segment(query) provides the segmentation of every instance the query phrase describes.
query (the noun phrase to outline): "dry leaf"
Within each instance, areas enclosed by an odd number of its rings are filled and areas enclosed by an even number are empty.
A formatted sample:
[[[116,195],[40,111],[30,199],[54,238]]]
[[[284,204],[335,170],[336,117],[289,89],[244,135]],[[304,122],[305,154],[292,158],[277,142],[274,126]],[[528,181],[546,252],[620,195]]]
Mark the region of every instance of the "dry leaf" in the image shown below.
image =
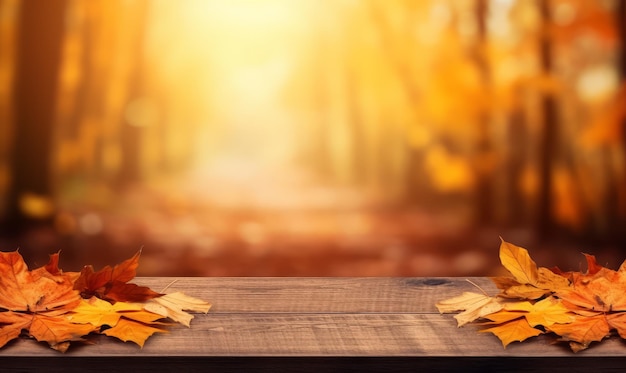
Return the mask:
[[[105,334],[126,341],[131,341],[143,347],[146,340],[155,333],[167,332],[162,328],[170,324],[163,321],[166,317],[188,326],[193,316],[183,311],[208,312],[211,304],[179,293],[169,295],[160,303],[156,302],[160,294],[148,288],[127,283],[135,277],[140,253],[114,267],[108,266],[96,273],[91,266],[86,266],[81,273],[71,272],[65,273],[58,267],[59,253],[51,255],[49,263],[42,267],[29,271],[19,252],[0,253],[0,325],[0,348],[23,333],[41,342],[46,342],[54,349],[65,353],[72,341],[79,341],[91,333]],[[160,313],[152,312],[146,308],[159,304],[165,311]]]
[[[490,332],[496,335],[501,340],[504,347],[505,347],[512,342],[517,341],[522,341],[534,336],[541,334],[541,330],[531,327],[525,318],[520,318],[509,321],[497,326],[481,330],[481,332]]]
[[[191,297],[179,292],[175,292],[156,298],[147,301],[143,303],[143,308],[148,311],[167,317],[188,327],[190,326],[190,323],[194,316],[185,311],[208,313],[211,306],[211,304],[196,298]]]
[[[80,276],[75,282],[74,288],[80,291],[82,297],[87,298],[94,296],[107,300],[118,301],[138,302],[157,297],[161,295],[147,287],[127,283],[135,277],[141,250],[131,258],[113,267],[107,266],[96,273],[91,265],[85,266],[81,272]]]
[[[518,283],[523,284],[537,285],[539,276],[536,264],[530,257],[527,250],[501,240],[500,253],[500,259],[503,265],[513,276]]]
[[[469,292],[465,292],[460,296],[436,303],[436,306],[441,313],[461,310],[464,311],[455,316],[459,327],[464,325],[477,319],[498,311],[502,309],[502,305],[496,299],[483,294]]]
[[[143,348],[145,342],[149,337],[155,333],[164,333],[168,331],[145,324],[131,320],[124,319],[120,319],[116,326],[105,330],[102,333],[119,339],[125,342],[131,341]]]
[[[588,268],[586,272],[563,272],[542,267],[538,268],[526,249],[508,243],[503,240],[500,247],[500,257],[503,266],[511,273],[512,277],[499,277],[492,279],[501,292],[493,297],[474,293],[465,293],[460,296],[436,303],[441,312],[464,311],[454,317],[465,323],[481,319],[488,328],[481,331],[490,332],[499,337],[505,347],[513,341],[522,341],[532,336],[547,333],[557,334],[559,340],[568,342],[572,350],[576,352],[588,348],[592,342],[598,342],[610,335],[611,330],[616,330],[621,337],[626,338],[626,260],[618,271],[611,270],[598,264],[592,255],[584,254],[587,262]],[[491,309],[488,305],[500,305]]]

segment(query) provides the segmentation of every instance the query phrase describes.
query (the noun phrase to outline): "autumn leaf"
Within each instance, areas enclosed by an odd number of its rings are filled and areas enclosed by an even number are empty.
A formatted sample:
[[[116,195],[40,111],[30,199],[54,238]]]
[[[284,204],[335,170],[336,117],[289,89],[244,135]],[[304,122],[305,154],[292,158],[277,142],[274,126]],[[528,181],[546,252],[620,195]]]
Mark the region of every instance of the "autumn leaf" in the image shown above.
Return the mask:
[[[21,334],[22,330],[27,330],[31,324],[32,316],[24,313],[18,313],[9,311],[0,313],[0,347],[2,347],[12,340],[17,338]]]
[[[461,310],[464,311],[453,317],[457,318],[458,326],[460,327],[479,318],[498,311],[503,307],[495,298],[482,294],[470,292],[465,292],[460,296],[454,297],[437,303],[436,306],[441,313],[450,312]]]
[[[139,286],[135,284],[129,284],[128,281],[132,280],[136,275],[141,250],[132,257],[113,267],[107,266],[96,273],[91,265],[84,267],[74,285],[74,289],[78,290],[83,298],[89,298],[93,295],[103,299],[114,301],[138,302],[157,297],[161,295],[147,287]]]
[[[86,324],[84,325],[73,323],[63,316],[50,316],[42,314],[35,314],[32,318],[28,333],[38,341],[43,342],[48,342],[52,348],[64,352],[70,344],[65,342],[82,340],[85,335],[98,330],[92,325]]]
[[[601,314],[592,317],[576,316],[574,321],[566,324],[554,324],[546,328],[558,335],[564,340],[575,342],[575,349],[580,350],[588,347],[591,342],[600,341],[606,337],[607,337],[610,331],[610,327],[605,315]]]
[[[161,295],[148,288],[128,283],[135,275],[138,263],[139,253],[115,267],[108,266],[95,273],[90,265],[81,272],[63,272],[59,267],[59,253],[51,255],[49,263],[32,271],[27,268],[19,252],[0,253],[0,347],[24,334],[40,342],[47,342],[52,349],[65,352],[73,341],[82,341],[89,334],[104,334],[126,341],[131,341],[143,348],[147,339],[155,333],[167,332],[164,328],[172,324],[166,318],[189,326],[193,315],[183,311],[208,312],[210,303],[179,293],[173,293],[160,302],[155,298]],[[159,313],[149,311],[156,305],[161,308]],[[85,295],[92,294],[88,299],[82,299],[79,290]],[[132,299],[132,303],[123,301]]]
[[[29,271],[21,255],[17,251],[13,252],[0,252],[0,307],[12,311],[23,311],[36,312],[49,310],[62,307],[71,308],[80,301],[79,293],[73,289],[71,280],[68,276],[51,274],[45,270]]]
[[[93,297],[88,300],[83,300],[80,305],[73,310],[68,318],[72,323],[87,324],[93,327],[101,327],[106,326],[101,333],[112,336],[124,341],[131,341],[143,347],[146,339],[156,332],[166,332],[162,329],[163,323],[157,323],[157,320],[163,319],[164,316],[145,310],[141,304],[134,304],[123,302],[117,302],[113,304],[99,298]]]
[[[77,305],[80,301],[80,297],[77,291],[73,289],[72,275],[63,274],[58,268],[58,256],[52,255],[50,261],[46,266],[30,271],[18,251],[5,253],[0,251],[0,307],[8,311],[0,312],[0,347],[19,336],[22,331],[27,331],[30,336],[41,342],[48,342],[52,348],[64,351],[69,346],[66,342],[79,339],[95,329],[90,326],[82,326],[69,323],[63,316]]]
[[[538,268],[526,249],[502,241],[500,252],[501,263],[514,277],[496,277],[492,279],[501,293],[493,297],[475,293],[467,293],[435,304],[443,312],[464,311],[455,316],[459,325],[477,320],[489,327],[482,332],[490,332],[499,337],[505,347],[513,341],[522,341],[532,336],[547,333],[556,335],[560,341],[568,342],[574,353],[587,348],[593,342],[599,342],[610,335],[611,330],[616,330],[621,337],[626,338],[626,261],[615,271],[599,265],[593,255],[584,254],[588,267],[586,272],[564,272],[558,269]],[[500,305],[491,309],[488,305]]]
[[[551,293],[551,290],[543,289],[527,284],[521,285],[516,285],[509,287],[505,289],[501,292],[501,296],[510,298],[527,299],[537,299],[541,298],[546,295]]]
[[[526,319],[522,318],[518,318],[490,328],[479,330],[482,332],[490,332],[497,336],[501,341],[504,347],[505,347],[512,342],[517,341],[523,341],[529,338],[542,334],[541,330],[531,327]]]
[[[499,256],[503,266],[507,269],[520,284],[525,284],[536,285],[538,281],[539,276],[536,264],[531,258],[527,250],[502,240],[501,241],[500,252]]]
[[[135,321],[121,318],[114,327],[104,330],[102,333],[119,339],[125,342],[130,341],[135,343],[143,348],[146,340],[155,333],[165,333],[168,331],[153,326]]]
[[[560,300],[553,297],[549,297],[534,303],[527,301],[511,303],[506,303],[503,308],[508,311],[522,311],[522,314],[526,319],[531,327],[540,326],[549,326],[558,323],[567,323],[572,322],[575,318],[573,313],[560,302]]]
[[[148,311],[167,317],[188,327],[190,326],[190,323],[194,316],[186,311],[207,313],[211,307],[211,304],[202,300],[188,296],[180,292],[176,292],[174,293],[166,294],[160,297],[151,299],[143,303],[143,308]]]
[[[106,325],[114,327],[122,316],[122,312],[136,311],[140,311],[144,308],[137,304],[131,304],[124,302],[117,302],[113,304],[95,297],[93,297],[88,300],[84,300],[74,309],[72,311],[70,318],[73,323],[85,324],[89,323],[95,326],[101,326]]]

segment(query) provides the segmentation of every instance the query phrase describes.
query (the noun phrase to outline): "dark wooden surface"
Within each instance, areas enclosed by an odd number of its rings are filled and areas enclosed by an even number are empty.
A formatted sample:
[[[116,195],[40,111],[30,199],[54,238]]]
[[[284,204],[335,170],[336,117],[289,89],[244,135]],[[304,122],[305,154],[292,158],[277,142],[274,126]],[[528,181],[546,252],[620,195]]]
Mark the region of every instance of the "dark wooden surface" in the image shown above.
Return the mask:
[[[563,344],[553,344],[554,338],[540,337],[524,343],[514,343],[504,349],[498,339],[490,334],[478,333],[478,327],[471,324],[458,329],[451,314],[440,315],[434,305],[439,300],[477,289],[463,278],[140,278],[134,281],[159,291],[169,285],[167,292],[179,291],[211,302],[214,306],[208,314],[196,314],[190,328],[175,326],[166,334],[153,336],[142,349],[131,343],[125,343],[103,336],[93,337],[91,345],[71,347],[67,353],[61,354],[31,340],[19,339],[0,350],[0,371],[126,371],[131,372],[178,371],[418,371],[569,371],[621,371],[626,368],[626,344],[615,336],[575,355]],[[471,278],[473,282],[494,295],[497,291],[488,278]]]

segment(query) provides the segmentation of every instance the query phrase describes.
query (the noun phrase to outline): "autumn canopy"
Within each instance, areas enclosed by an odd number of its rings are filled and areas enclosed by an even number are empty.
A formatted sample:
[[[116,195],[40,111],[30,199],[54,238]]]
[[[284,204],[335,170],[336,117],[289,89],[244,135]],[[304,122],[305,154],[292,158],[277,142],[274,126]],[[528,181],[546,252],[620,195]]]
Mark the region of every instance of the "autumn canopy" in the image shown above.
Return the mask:
[[[574,352],[586,349],[593,341],[600,341],[609,335],[613,329],[622,337],[626,339],[626,300],[623,296],[626,292],[626,262],[616,271],[598,265],[594,256],[585,254],[588,267],[587,273],[575,272],[564,272],[558,269],[538,268],[525,249],[503,241],[500,247],[500,258],[504,267],[511,273],[512,277],[497,277],[492,279],[500,290],[498,295],[492,297],[482,293],[466,292],[459,296],[438,302],[436,305],[440,312],[463,311],[455,316],[459,327],[479,319],[486,328],[481,332],[492,332],[502,341],[504,347],[515,341],[522,341],[541,334],[556,334],[560,341],[567,341]]]
[[[89,333],[104,334],[125,341],[131,341],[142,347],[147,339],[155,333],[164,332],[169,319],[188,326],[193,316],[183,311],[209,312],[210,304],[180,293],[160,294],[148,288],[129,283],[135,276],[140,253],[114,267],[108,266],[97,272],[89,265],[80,272],[64,272],[58,268],[59,253],[52,255],[48,264],[30,271],[18,251],[10,252],[0,252],[0,341],[0,348],[23,333],[40,342],[46,342],[54,349],[65,352],[72,341],[82,341]]]

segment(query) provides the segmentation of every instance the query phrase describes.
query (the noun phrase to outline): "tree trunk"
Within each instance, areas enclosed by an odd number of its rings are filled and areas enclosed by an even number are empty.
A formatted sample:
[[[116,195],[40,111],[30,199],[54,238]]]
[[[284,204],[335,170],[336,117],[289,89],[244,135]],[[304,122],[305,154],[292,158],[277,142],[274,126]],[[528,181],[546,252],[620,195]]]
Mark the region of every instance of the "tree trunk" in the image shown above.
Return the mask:
[[[618,0],[616,9],[618,34],[619,34],[620,50],[619,54],[618,67],[623,87],[622,90],[626,90],[626,61],[626,0]],[[617,189],[621,191],[618,200],[619,217],[616,226],[617,235],[616,240],[623,252],[626,252],[626,230],[623,228],[626,227],[626,162],[623,162],[623,167],[621,177],[617,182],[618,184]],[[626,117],[622,119],[622,138],[621,140],[623,153],[626,153]]]
[[[491,181],[493,171],[492,166],[492,158],[493,148],[489,131],[490,125],[489,121],[490,119],[486,108],[484,108],[479,117],[478,130],[478,138],[476,150],[477,154],[476,160],[477,180],[475,200],[476,206],[476,223],[484,226],[493,223],[493,187]],[[488,62],[485,53],[485,49],[487,41],[487,21],[488,7],[487,0],[477,0],[476,3],[475,13],[477,25],[477,40],[476,63],[480,73],[482,83],[487,87],[490,85],[490,78]]]
[[[552,199],[554,160],[558,153],[557,150],[558,130],[559,124],[557,114],[557,107],[556,100],[553,94],[548,92],[542,93],[541,106],[543,114],[543,126],[539,146],[539,170],[540,182],[536,220],[538,237],[544,239],[552,232],[555,227],[553,216]],[[542,23],[542,33],[540,43],[540,60],[543,76],[551,76],[553,68],[552,51],[552,43],[549,30],[552,24],[551,0],[538,0],[539,7]]]
[[[122,164],[118,177],[118,185],[122,186],[140,181],[142,177],[141,156],[142,144],[141,146],[142,136],[145,129],[137,123],[130,123],[127,111],[122,118],[121,136]],[[126,104],[125,111],[129,108],[129,105],[135,104],[144,97],[145,80],[145,58],[144,54],[148,4],[147,0],[140,0],[136,9],[137,15],[135,42],[134,49],[130,52],[133,57],[133,68],[129,83],[129,91]]]
[[[383,2],[370,1],[368,5],[369,13],[372,21],[376,26],[381,39],[382,46],[386,55],[394,71],[398,78],[408,100],[415,107],[419,106],[421,93],[415,83],[415,79],[408,59],[403,56],[407,49],[393,34],[393,31],[389,21],[383,11],[384,7],[379,7]],[[406,154],[404,188],[404,199],[407,204],[412,205],[416,205],[423,202],[421,194],[424,192],[424,186],[425,172],[423,166],[423,153],[417,149],[408,140],[405,142]],[[411,31],[415,25],[410,16],[405,24],[406,30],[403,35],[410,37]],[[407,9],[407,13],[413,10]]]
[[[45,221],[51,217],[51,211],[38,210],[35,215],[32,210],[24,209],[23,203],[26,196],[36,196],[38,201],[51,204],[53,200],[51,157],[52,139],[59,71],[61,62],[66,0],[30,0],[21,2],[20,16],[18,26],[18,37],[13,105],[14,121],[14,133],[11,163],[11,183],[8,197],[7,222],[11,229],[21,229],[34,222]]]
[[[506,166],[506,193],[507,206],[506,208],[507,224],[514,227],[518,227],[528,223],[528,215],[529,211],[522,190],[522,175],[527,157],[526,146],[529,138],[524,113],[522,108],[515,108],[508,118],[508,129],[507,133],[508,151]]]

